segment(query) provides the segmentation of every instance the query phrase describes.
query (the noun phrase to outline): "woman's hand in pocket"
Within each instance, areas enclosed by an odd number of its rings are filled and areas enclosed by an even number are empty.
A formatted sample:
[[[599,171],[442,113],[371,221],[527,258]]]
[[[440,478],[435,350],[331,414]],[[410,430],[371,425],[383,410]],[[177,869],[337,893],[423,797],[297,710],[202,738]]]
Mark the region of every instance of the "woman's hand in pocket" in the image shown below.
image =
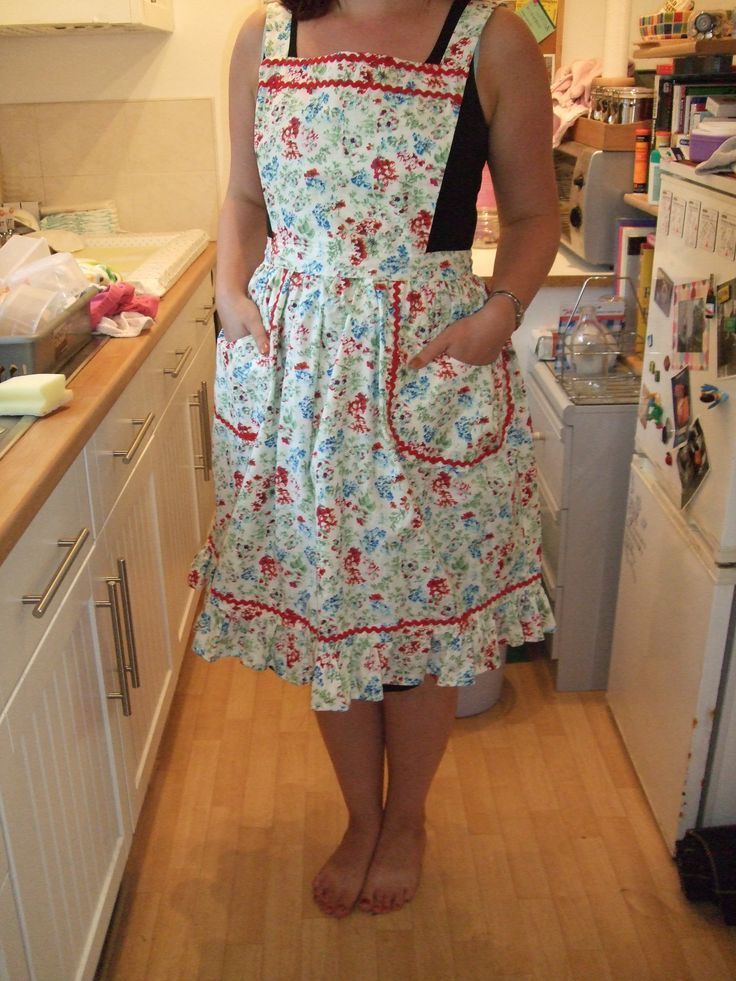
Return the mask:
[[[409,367],[422,368],[443,354],[468,365],[485,365],[493,363],[498,357],[509,339],[514,327],[514,319],[510,311],[499,305],[486,305],[475,313],[454,322],[444,329],[409,360]]]
[[[250,298],[243,294],[234,295],[228,294],[217,294],[217,309],[225,340],[231,343],[249,334],[253,337],[261,354],[265,355],[269,353],[269,338],[264,326],[258,307]]]

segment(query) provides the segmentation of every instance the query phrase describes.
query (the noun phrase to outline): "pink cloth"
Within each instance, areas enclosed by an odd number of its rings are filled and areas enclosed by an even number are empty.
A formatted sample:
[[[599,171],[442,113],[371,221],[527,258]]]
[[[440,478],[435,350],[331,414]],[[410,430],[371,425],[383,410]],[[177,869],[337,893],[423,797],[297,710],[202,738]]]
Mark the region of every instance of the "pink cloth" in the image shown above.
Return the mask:
[[[159,305],[159,298],[151,295],[143,294],[137,294],[133,285],[129,283],[120,282],[111,284],[109,288],[99,293],[90,300],[90,316],[93,329],[97,327],[103,317],[110,317],[122,312],[137,312],[155,319]]]
[[[554,118],[553,146],[558,146],[567,130],[579,116],[587,115],[590,104],[590,96],[593,80],[601,74],[602,64],[598,59],[577,60],[570,65],[561,67],[555,74],[551,87]]]

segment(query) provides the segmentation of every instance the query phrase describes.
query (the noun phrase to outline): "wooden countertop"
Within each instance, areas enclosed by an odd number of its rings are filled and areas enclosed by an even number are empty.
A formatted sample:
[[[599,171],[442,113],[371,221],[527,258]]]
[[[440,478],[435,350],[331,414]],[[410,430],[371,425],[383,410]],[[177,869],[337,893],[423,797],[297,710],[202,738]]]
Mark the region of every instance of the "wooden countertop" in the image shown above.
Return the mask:
[[[155,325],[136,338],[113,339],[102,347],[69,384],[75,396],[68,406],[34,423],[0,461],[0,563],[4,560],[131,379],[180,313],[200,280],[214,265],[216,250],[212,243],[188,268],[162,299]]]

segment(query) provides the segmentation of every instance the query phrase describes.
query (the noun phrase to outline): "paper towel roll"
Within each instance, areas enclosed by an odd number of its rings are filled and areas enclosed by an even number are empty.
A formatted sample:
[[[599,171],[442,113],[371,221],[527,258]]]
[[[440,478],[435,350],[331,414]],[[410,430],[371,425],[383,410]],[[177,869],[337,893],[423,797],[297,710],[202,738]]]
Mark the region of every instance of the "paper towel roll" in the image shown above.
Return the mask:
[[[629,31],[631,15],[631,0],[607,0],[604,42],[602,76],[627,75],[627,71],[629,56]]]

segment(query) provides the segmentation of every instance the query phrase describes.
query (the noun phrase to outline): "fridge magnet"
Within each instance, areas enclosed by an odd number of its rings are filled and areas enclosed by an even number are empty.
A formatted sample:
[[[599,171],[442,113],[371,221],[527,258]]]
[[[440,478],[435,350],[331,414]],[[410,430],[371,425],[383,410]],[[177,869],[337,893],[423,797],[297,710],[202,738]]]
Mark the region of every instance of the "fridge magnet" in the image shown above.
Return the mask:
[[[700,401],[708,406],[709,410],[729,400],[729,394],[721,390],[716,386],[709,384],[702,384],[701,387]]]
[[[685,200],[673,195],[671,204],[670,215],[669,232],[671,236],[681,238],[683,234],[685,218],[686,206]]]
[[[736,278],[720,284],[717,289],[716,351],[717,373],[719,378],[736,376]]]
[[[700,422],[696,418],[688,432],[686,443],[677,452],[677,467],[681,485],[681,508],[686,507],[690,502],[702,483],[709,471],[709,465],[704,435]]]
[[[736,253],[736,215],[730,214],[725,212],[721,212],[719,218],[716,239],[716,245],[715,250],[718,255],[730,260],[734,260]]]
[[[700,219],[698,233],[697,248],[710,252],[715,252],[716,234],[719,214],[717,209],[702,207],[700,214]]]
[[[663,269],[657,269],[655,280],[654,299],[657,305],[665,315],[669,317],[671,310],[673,291],[674,287],[673,282]]]
[[[708,333],[705,307],[709,280],[697,280],[687,283],[679,284],[674,288],[675,306],[675,314],[673,322],[673,348],[680,356],[681,363],[694,369],[703,370],[708,368]]]
[[[673,400],[674,418],[674,433],[673,446],[678,446],[686,440],[691,417],[690,400],[690,383],[689,370],[686,366],[671,378]]]
[[[699,201],[695,200],[688,200],[686,207],[684,233],[684,242],[690,248],[695,249],[697,246],[701,206]]]

